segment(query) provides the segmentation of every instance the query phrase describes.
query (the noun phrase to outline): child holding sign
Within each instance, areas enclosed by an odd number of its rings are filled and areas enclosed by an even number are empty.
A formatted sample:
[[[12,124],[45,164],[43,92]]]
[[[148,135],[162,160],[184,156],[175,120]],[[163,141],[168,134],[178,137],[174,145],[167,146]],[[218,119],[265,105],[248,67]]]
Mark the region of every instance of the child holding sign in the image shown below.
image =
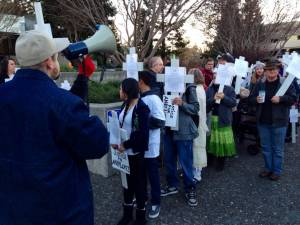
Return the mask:
[[[149,109],[145,103],[139,98],[139,91],[138,82],[132,78],[127,78],[121,83],[120,92],[120,97],[124,102],[119,118],[121,128],[125,129],[128,135],[129,139],[125,141],[119,146],[113,145],[112,147],[122,152],[126,151],[128,155],[130,169],[130,173],[127,177],[128,189],[123,189],[124,193],[123,216],[117,225],[127,225],[133,220],[133,199],[136,198],[137,207],[136,210],[136,219],[134,223],[136,225],[142,225],[146,223],[145,215],[146,211],[145,209],[146,193],[146,181],[145,164],[144,153],[148,150],[149,132],[148,120],[149,116]]]

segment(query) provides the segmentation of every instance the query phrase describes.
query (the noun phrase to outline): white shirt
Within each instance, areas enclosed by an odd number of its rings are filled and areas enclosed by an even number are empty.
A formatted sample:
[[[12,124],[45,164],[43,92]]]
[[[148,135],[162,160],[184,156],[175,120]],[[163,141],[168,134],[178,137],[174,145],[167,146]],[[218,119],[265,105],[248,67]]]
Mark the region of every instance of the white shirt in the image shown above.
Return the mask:
[[[153,95],[147,95],[144,97],[142,97],[143,102],[147,105],[150,111],[150,117],[153,117],[161,120],[165,120],[165,116],[163,106],[163,104],[160,98],[156,95],[152,94]],[[155,158],[159,156],[160,142],[160,130],[159,128],[157,129],[151,129],[149,132],[149,140],[148,151],[146,151],[144,157],[147,158]]]
[[[128,136],[129,138],[132,130],[132,121],[133,109],[136,107],[131,107],[127,112],[123,125],[123,127],[122,128],[126,130]],[[121,112],[119,118],[120,124],[122,123],[124,115],[125,107]],[[139,153],[133,153],[132,149],[126,149],[126,153],[129,155],[135,155]]]

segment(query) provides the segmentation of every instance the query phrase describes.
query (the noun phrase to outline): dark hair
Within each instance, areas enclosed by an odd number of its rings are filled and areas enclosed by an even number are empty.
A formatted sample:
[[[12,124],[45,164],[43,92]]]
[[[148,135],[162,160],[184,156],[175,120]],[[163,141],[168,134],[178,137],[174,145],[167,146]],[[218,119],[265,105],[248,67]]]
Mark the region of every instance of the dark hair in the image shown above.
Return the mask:
[[[139,91],[138,82],[133,78],[128,78],[124,80],[123,80],[121,84],[122,90],[127,96],[128,98],[127,102],[129,103],[134,99],[138,98],[139,96]]]
[[[121,84],[122,90],[127,96],[128,97],[126,101],[124,102],[123,107],[125,104],[125,109],[123,119],[120,125],[121,125],[122,128],[124,123],[125,117],[129,108],[129,106],[132,100],[138,98],[139,96],[139,91],[138,82],[133,78],[125,78],[127,79],[123,80]]]
[[[10,58],[8,57],[4,57],[1,62],[0,65],[0,74],[1,78],[3,76],[8,76],[8,66]]]
[[[145,71],[139,71],[138,74],[139,80],[141,80],[148,86],[150,86],[152,79],[151,80],[152,76],[150,73],[151,72]]]
[[[224,60],[229,63],[234,63],[235,61],[234,57],[229,53],[226,53],[222,55],[221,58],[223,60]]]
[[[213,63],[214,61],[214,59],[210,57],[209,57],[205,59],[204,63],[206,66],[207,63],[212,61]]]

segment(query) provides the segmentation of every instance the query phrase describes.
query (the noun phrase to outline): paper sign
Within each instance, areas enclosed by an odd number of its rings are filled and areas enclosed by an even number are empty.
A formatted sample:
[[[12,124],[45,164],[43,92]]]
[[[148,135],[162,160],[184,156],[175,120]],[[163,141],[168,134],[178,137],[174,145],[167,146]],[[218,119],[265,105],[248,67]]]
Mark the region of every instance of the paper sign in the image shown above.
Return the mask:
[[[173,101],[175,97],[179,97],[176,95],[164,95],[163,98],[164,110],[166,119],[165,126],[170,127],[177,127],[178,107],[178,105],[176,105],[172,104]]]
[[[121,144],[121,140],[120,127],[118,116],[116,111],[111,111],[112,116],[107,118],[109,118],[108,126],[109,134],[110,144],[114,144],[119,145]]]
[[[235,62],[234,67],[236,75],[241,77],[245,77],[247,76],[248,68],[248,62],[244,60],[246,59],[243,57],[238,58],[240,59],[235,59]]]
[[[286,92],[296,77],[299,79],[300,79],[300,58],[298,54],[296,53],[294,53],[291,61],[288,66],[286,70],[289,74],[287,78],[285,79],[280,88],[276,94],[276,96],[283,96]]]
[[[123,63],[123,70],[126,71],[127,71],[127,78],[133,78],[137,80],[138,80],[138,71],[142,71],[143,69],[143,63],[138,62],[138,56],[135,52],[135,47],[134,49],[133,47],[129,49],[130,54],[126,55],[126,63]]]
[[[218,67],[217,72],[217,74],[215,82],[216,84],[231,85],[232,77],[232,73],[231,75],[229,67],[228,65],[224,65],[220,64]]]
[[[185,84],[186,68],[184,67],[165,67],[165,92],[171,92],[184,93],[185,91]]]
[[[127,174],[130,174],[130,170],[128,156],[125,152],[121,153],[118,151],[114,149],[111,149],[112,157],[112,167],[118,170]]]
[[[298,121],[298,109],[290,109],[290,123],[297,123]]]
[[[295,54],[292,59],[288,66],[287,71],[288,73],[293,75],[299,79],[300,79],[300,56],[297,54]]]

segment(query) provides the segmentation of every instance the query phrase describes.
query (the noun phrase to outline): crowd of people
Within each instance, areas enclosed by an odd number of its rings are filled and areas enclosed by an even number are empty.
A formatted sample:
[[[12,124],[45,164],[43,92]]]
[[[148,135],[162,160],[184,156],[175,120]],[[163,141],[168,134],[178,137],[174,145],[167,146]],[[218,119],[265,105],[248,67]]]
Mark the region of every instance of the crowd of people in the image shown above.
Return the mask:
[[[117,224],[122,225],[133,224],[142,225],[147,223],[147,218],[158,218],[160,211],[161,198],[179,193],[180,173],[183,177],[184,194],[188,205],[194,207],[198,205],[196,187],[202,178],[203,168],[213,166],[218,171],[224,170],[227,157],[232,157],[237,154],[236,135],[239,122],[239,103],[245,103],[255,110],[257,130],[265,163],[259,177],[277,181],[283,173],[284,145],[289,122],[289,108],[299,102],[299,86],[296,79],[283,96],[275,96],[284,79],[280,61],[273,59],[255,63],[250,79],[244,81],[240,93],[236,95],[234,79],[231,85],[225,85],[223,92],[218,91],[220,84],[216,83],[216,67],[221,64],[234,63],[234,59],[228,52],[217,59],[209,58],[204,62],[204,67],[190,68],[189,73],[194,75],[194,83],[186,85],[185,92],[175,97],[172,103],[179,107],[178,122],[178,130],[165,126],[165,117],[163,101],[164,85],[157,81],[157,75],[165,70],[163,60],[157,55],[147,62],[148,69],[138,73],[138,80],[127,78],[122,81],[120,87],[120,98],[123,102],[119,116],[120,127],[126,131],[128,138],[119,145],[111,145],[115,150],[128,155],[130,172],[127,176],[128,187],[123,189],[123,215]],[[93,225],[93,200],[91,184],[85,160],[99,158],[108,152],[109,146],[108,132],[101,121],[95,116],[90,116],[86,103],[88,79],[95,69],[89,56],[78,64],[78,75],[70,91],[62,90],[53,81],[59,77],[60,68],[57,56],[66,46],[57,45],[53,40],[36,31],[31,31],[20,35],[16,43],[16,58],[21,68],[15,73],[15,60],[8,58],[1,62],[0,109],[0,141],[1,145],[0,158],[0,171],[2,183],[0,187],[0,223],[8,225],[13,224],[82,224]],[[161,185],[160,177],[160,165],[162,165],[166,180],[166,185]]]

